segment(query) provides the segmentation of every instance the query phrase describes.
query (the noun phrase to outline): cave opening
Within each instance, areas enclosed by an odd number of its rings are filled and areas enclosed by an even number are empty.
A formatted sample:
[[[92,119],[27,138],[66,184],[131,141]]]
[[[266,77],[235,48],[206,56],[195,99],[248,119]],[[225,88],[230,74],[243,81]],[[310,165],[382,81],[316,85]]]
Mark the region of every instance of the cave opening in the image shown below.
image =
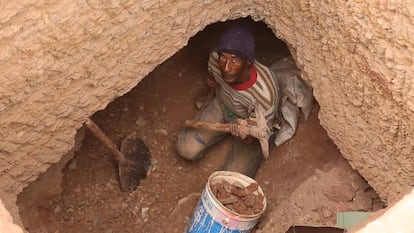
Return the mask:
[[[149,148],[152,156],[151,173],[134,192],[122,192],[119,188],[116,163],[108,150],[93,134],[84,128],[80,129],[78,133],[80,143],[73,156],[62,161],[59,166],[54,165],[36,181],[32,182],[18,197],[18,205],[25,228],[30,232],[103,232],[107,233],[124,232],[182,232],[192,214],[208,176],[222,164],[229,149],[229,140],[225,140],[209,150],[203,159],[196,161],[186,161],[180,158],[174,150],[175,135],[182,126],[185,119],[192,119],[196,112],[195,101],[205,90],[205,77],[209,52],[216,46],[220,34],[227,28],[236,24],[244,24],[253,32],[256,42],[256,59],[267,66],[289,55],[289,49],[285,42],[277,38],[271,29],[263,22],[256,22],[249,18],[243,18],[209,25],[189,40],[188,45],[157,67],[133,89],[128,93],[111,102],[105,109],[95,113],[92,118],[112,141],[118,145],[130,132],[136,132]],[[257,229],[287,225],[277,229],[289,228],[291,219],[300,219],[302,223],[329,225],[334,225],[337,211],[373,211],[384,207],[375,192],[357,172],[353,170],[321,126],[318,119],[318,108],[316,104],[308,120],[301,119],[295,136],[285,144],[273,149],[269,158],[262,166],[255,178],[263,188],[268,201],[268,207]],[[57,178],[57,182],[51,182],[51,178]]]

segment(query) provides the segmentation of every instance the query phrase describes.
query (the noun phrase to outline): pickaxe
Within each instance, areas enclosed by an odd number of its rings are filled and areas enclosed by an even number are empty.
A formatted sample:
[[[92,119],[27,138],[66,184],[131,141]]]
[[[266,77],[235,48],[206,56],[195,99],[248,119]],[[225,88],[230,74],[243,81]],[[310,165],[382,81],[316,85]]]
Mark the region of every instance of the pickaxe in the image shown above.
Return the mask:
[[[185,121],[185,125],[189,127],[206,129],[211,130],[223,132],[228,132],[240,137],[243,139],[250,135],[258,139],[259,140],[264,158],[267,159],[269,155],[269,137],[273,134],[266,123],[266,120],[260,108],[257,108],[255,112],[256,114],[256,125],[249,125],[246,120],[241,119],[234,123],[217,123],[188,120]]]

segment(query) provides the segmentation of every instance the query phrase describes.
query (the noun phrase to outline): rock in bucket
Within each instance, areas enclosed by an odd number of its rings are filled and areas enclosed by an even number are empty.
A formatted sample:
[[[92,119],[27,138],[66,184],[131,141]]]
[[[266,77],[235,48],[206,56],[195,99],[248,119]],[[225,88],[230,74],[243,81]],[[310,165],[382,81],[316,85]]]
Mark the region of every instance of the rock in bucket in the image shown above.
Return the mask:
[[[222,171],[218,171],[211,174],[195,210],[187,229],[187,233],[202,233],[229,232],[234,233],[241,232],[246,233],[251,231],[257,223],[266,208],[266,199],[262,189],[255,180],[238,172]]]

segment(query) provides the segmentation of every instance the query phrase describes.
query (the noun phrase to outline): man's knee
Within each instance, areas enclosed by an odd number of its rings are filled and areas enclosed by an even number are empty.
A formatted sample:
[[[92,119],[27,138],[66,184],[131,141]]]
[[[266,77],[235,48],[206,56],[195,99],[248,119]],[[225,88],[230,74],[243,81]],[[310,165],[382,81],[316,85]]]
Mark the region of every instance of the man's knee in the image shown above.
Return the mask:
[[[196,160],[200,158],[202,153],[203,148],[204,150],[204,145],[202,144],[194,138],[198,135],[194,134],[194,136],[191,132],[191,134],[185,131],[183,131],[178,135],[175,147],[175,148],[179,155],[185,159],[190,160]]]
[[[202,153],[193,146],[189,144],[181,143],[177,143],[175,147],[176,150],[181,157],[188,160],[196,160],[200,158],[201,157],[200,154]]]

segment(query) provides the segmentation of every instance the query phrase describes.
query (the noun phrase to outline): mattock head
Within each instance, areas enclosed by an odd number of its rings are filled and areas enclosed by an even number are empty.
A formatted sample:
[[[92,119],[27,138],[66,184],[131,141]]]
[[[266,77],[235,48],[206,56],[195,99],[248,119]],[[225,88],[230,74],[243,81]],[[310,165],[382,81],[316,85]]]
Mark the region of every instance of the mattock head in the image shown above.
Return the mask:
[[[266,122],[266,118],[265,118],[263,109],[262,108],[259,104],[257,104],[255,112],[256,120],[257,125],[255,127],[259,130],[261,135],[258,137],[256,137],[259,141],[261,146],[263,155],[264,155],[265,159],[267,159],[269,155],[269,138],[272,134],[272,132],[268,126]]]

